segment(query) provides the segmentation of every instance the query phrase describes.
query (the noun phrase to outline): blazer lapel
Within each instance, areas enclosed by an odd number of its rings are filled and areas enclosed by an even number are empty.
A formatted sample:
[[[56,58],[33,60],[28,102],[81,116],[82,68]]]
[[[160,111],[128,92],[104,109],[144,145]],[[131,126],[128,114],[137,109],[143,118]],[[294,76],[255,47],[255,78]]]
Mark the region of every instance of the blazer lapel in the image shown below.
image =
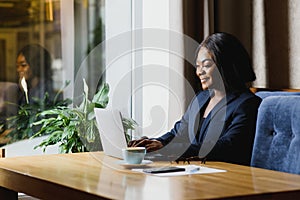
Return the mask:
[[[208,91],[204,91],[195,97],[195,98],[192,102],[191,106],[190,107],[189,113],[188,132],[189,138],[192,143],[194,141],[197,130],[199,126],[200,115],[199,114],[206,103],[209,101],[210,97],[210,92]]]
[[[211,122],[213,120],[223,121],[225,124],[226,117],[227,119],[226,110],[226,106],[230,104],[232,101],[238,97],[238,95],[231,93],[229,93],[214,107],[207,117],[207,118],[202,125],[200,132],[200,136],[202,136],[206,133],[208,126]],[[205,135],[204,136],[205,138]]]

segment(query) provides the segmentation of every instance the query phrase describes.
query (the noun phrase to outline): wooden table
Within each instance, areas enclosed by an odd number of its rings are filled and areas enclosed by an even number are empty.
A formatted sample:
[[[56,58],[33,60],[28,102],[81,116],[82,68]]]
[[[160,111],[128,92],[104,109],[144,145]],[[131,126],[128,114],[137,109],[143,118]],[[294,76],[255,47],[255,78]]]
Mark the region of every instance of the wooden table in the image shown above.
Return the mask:
[[[2,133],[0,135],[0,146],[3,146],[9,142],[10,138],[6,136],[11,132],[10,128],[8,131],[8,129],[6,130]]]
[[[207,162],[204,166],[227,170],[227,172],[208,174],[191,175],[172,177],[159,177],[130,171],[117,164],[117,160],[113,158],[106,156],[101,152],[95,152],[93,153],[86,153],[68,154],[7,158],[0,159],[0,197],[7,199],[15,199],[17,193],[13,191],[25,193],[43,199],[70,199],[74,200],[79,199],[87,200],[96,199],[160,199],[219,199],[234,198],[261,199],[265,198],[280,199],[300,198],[300,175],[296,175],[220,162]],[[168,165],[171,163],[155,163],[151,165]]]

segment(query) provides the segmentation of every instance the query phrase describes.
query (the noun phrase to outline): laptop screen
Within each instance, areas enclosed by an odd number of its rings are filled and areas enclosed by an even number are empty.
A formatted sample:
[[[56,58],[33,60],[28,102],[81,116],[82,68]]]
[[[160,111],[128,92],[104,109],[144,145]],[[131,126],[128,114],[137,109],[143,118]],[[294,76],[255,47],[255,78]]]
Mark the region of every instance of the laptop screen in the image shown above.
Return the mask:
[[[119,110],[113,109],[107,109],[95,108],[94,110],[99,131],[101,143],[103,148],[104,153],[107,155],[115,157],[122,159],[122,149],[127,147],[127,143],[124,131],[121,114]]]

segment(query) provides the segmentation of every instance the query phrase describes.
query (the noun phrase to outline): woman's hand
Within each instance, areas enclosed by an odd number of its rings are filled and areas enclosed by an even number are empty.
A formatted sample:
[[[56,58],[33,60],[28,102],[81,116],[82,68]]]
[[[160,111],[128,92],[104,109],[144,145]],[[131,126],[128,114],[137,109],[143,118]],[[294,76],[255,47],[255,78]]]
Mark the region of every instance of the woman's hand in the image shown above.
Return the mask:
[[[146,147],[147,152],[155,151],[162,148],[163,146],[161,142],[157,140],[153,139],[149,139],[146,137],[142,137],[141,139],[130,141],[128,145],[130,147]]]
[[[141,146],[139,144],[144,140],[149,138],[145,136],[144,136],[139,139],[130,141],[128,144],[129,147],[136,147]]]

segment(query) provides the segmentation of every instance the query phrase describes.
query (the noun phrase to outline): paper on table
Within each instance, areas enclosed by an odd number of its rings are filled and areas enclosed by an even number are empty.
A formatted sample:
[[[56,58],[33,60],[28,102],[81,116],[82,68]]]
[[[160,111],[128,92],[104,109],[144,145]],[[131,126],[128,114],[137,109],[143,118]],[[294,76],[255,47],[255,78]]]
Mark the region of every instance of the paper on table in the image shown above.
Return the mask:
[[[172,176],[192,175],[193,174],[204,174],[215,173],[226,172],[226,170],[224,170],[212,168],[202,166],[194,165],[181,165],[176,167],[181,167],[186,169],[186,171],[176,172],[164,173],[152,174],[143,172],[143,169],[132,169],[132,171],[140,172],[143,173],[151,175],[159,176],[163,177]],[[191,167],[196,168],[200,167],[200,169],[196,171],[192,171],[192,172],[189,170]]]

